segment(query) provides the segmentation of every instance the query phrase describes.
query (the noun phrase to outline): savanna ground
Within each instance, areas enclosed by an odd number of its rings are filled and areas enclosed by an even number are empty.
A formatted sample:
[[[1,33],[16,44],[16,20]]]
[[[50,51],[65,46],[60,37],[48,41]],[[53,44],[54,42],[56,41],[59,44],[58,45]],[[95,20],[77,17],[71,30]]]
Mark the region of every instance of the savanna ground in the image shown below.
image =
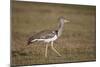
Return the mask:
[[[94,6],[81,6],[75,5],[53,4],[37,3],[17,2],[13,1],[12,4],[12,11],[11,20],[12,18],[11,27],[12,32],[11,37],[12,35],[11,44],[11,65],[27,65],[42,64],[59,63],[71,62],[88,61],[95,61],[96,59],[96,37],[95,39],[96,33],[95,25],[96,23],[96,7]],[[64,29],[63,33],[61,37],[55,41],[54,46],[61,54],[63,56],[59,57],[55,52],[52,51],[50,47],[49,47],[48,52],[48,56],[46,59],[44,55],[45,51],[45,44],[42,42],[38,42],[34,43],[31,45],[27,45],[27,39],[32,35],[33,35],[38,32],[47,29],[53,29],[57,26],[58,22],[58,17],[61,17],[59,16],[63,16],[71,21],[70,22],[70,23],[64,25]]]

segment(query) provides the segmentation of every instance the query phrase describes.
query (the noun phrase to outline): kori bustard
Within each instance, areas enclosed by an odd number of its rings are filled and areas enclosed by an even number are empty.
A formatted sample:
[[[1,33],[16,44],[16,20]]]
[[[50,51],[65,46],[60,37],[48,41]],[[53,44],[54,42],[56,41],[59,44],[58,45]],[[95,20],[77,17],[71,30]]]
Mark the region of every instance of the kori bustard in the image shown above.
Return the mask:
[[[65,23],[70,22],[68,20],[63,17],[59,17],[59,23],[56,30],[47,30],[41,31],[38,33],[37,33],[29,38],[28,41],[28,43],[26,44],[30,45],[32,43],[36,41],[42,41],[46,43],[47,43],[46,45],[45,53],[45,57],[47,57],[47,53],[48,47],[49,44],[48,43],[52,43],[51,44],[51,46],[52,50],[60,56],[62,55],[54,48],[53,44],[55,40],[61,36],[63,30],[64,24]]]

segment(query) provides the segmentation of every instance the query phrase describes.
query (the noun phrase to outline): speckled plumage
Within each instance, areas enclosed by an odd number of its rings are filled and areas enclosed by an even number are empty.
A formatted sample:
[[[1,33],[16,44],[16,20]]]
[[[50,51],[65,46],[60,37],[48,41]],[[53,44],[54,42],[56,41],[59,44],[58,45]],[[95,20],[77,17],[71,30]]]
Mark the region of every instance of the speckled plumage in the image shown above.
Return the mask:
[[[53,38],[54,36],[57,35],[56,29],[55,31],[52,31],[52,30],[44,30],[44,31],[41,31],[33,35],[33,36],[30,37],[30,38],[28,39],[28,44],[32,43],[31,41],[35,40],[35,39],[49,39],[49,38]],[[37,40],[36,41],[37,41]]]

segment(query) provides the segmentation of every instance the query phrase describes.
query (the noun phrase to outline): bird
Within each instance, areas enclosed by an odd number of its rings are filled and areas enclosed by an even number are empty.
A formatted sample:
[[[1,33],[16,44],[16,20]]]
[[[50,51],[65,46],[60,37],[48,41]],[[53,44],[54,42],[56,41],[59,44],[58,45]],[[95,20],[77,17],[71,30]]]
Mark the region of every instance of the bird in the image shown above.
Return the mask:
[[[41,42],[39,41],[41,41],[45,43],[46,43],[45,52],[45,57],[47,57],[47,55],[48,45],[51,45],[52,50],[59,56],[61,56],[61,54],[55,49],[53,45],[54,45],[54,41],[58,39],[61,35],[63,31],[64,23],[66,23],[70,22],[70,21],[66,19],[62,16],[58,18],[59,23],[58,24],[57,28],[53,30],[44,30],[39,32],[28,38],[27,46],[28,45],[29,45],[37,41]],[[51,44],[49,44],[49,43],[50,43]]]

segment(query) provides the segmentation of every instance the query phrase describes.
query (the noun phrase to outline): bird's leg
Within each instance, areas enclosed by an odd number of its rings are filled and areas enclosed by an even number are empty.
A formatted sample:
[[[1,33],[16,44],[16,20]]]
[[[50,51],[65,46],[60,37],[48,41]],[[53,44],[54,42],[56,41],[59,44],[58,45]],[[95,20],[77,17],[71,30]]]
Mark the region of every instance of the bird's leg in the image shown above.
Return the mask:
[[[51,42],[51,46],[53,51],[56,52],[60,57],[61,55],[53,46],[53,42]]]
[[[46,58],[47,56],[48,44],[46,44],[45,55]]]

